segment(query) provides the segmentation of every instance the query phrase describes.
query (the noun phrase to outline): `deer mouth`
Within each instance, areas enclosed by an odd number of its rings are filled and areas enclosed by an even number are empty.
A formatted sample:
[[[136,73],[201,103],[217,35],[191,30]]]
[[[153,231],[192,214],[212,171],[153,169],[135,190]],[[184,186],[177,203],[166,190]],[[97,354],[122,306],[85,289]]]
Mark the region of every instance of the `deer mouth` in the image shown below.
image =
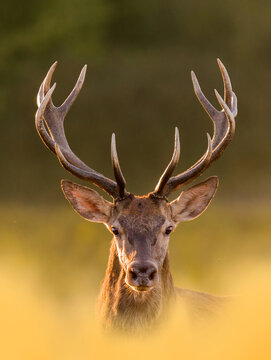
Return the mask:
[[[139,292],[146,292],[151,290],[152,288],[153,290],[153,286],[133,286],[129,285],[134,291]]]

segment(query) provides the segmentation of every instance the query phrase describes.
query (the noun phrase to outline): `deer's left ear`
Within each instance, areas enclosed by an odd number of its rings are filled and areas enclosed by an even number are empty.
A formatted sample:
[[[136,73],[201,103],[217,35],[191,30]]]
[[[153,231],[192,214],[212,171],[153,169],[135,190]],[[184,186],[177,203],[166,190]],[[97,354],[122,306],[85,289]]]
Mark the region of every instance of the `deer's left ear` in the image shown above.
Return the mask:
[[[192,187],[187,190],[183,191],[178,198],[170,203],[172,213],[172,217],[175,222],[185,221],[192,220],[202,214],[207,208],[215,194],[218,186],[218,177],[210,177],[205,181]]]

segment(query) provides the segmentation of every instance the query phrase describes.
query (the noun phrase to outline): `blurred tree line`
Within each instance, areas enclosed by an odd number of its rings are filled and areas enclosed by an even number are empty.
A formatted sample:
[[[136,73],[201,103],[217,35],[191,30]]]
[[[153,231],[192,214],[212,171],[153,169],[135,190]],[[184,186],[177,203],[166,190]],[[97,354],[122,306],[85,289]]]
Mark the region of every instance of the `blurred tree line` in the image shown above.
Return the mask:
[[[271,173],[270,121],[271,41],[271,4],[268,0],[252,1],[192,0],[188,1],[166,0],[139,0],[135,2],[120,0],[88,0],[72,1],[57,0],[25,1],[11,0],[2,4],[0,15],[0,124],[2,137],[1,166],[1,201],[62,201],[58,182],[61,177],[69,177],[40,141],[34,128],[35,96],[46,72],[54,61],[58,59],[59,63],[54,79],[58,82],[53,101],[60,105],[73,86],[82,66],[88,63],[88,71],[83,90],[67,117],[66,132],[73,149],[88,165],[112,178],[110,159],[110,138],[112,131],[116,132],[120,160],[128,185],[128,190],[141,194],[151,191],[171,156],[173,145],[174,126],[179,126],[181,133],[182,158],[178,169],[182,170],[199,158],[206,148],[206,132],[212,132],[211,122],[194,97],[189,73],[191,69],[195,71],[207,96],[216,104],[212,89],[217,88],[222,93],[222,82],[215,59],[219,56],[228,68],[234,88],[239,100],[239,116],[237,120],[237,132],[233,142],[219,161],[207,173],[220,175],[224,185],[220,198],[271,197],[270,185]]]

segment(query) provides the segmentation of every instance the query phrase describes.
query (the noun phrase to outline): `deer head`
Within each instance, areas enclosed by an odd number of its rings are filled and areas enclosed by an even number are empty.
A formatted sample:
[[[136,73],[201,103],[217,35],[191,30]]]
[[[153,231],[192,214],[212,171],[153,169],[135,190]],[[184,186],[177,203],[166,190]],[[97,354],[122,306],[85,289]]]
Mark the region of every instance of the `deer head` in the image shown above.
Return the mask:
[[[187,170],[175,176],[172,176],[180,155],[179,131],[175,128],[175,144],[172,158],[157,184],[154,191],[145,196],[136,196],[126,191],[126,183],[121,170],[116,149],[115,134],[112,135],[111,154],[114,173],[116,181],[109,179],[86,165],[71,150],[66,139],[63,124],[65,116],[82,88],[86,71],[86,65],[82,70],[74,89],[60,107],[55,107],[52,101],[52,94],[56,85],[50,86],[52,76],[56,67],[57,63],[53,64],[42,83],[37,96],[38,109],[35,118],[37,131],[47,147],[56,154],[61,165],[74,175],[99,187],[113,197],[113,202],[109,202],[92,189],[79,185],[67,180],[62,180],[62,190],[75,211],[88,221],[104,223],[112,234],[117,251],[120,265],[125,273],[125,282],[131,290],[139,292],[149,290],[160,284],[162,267],[167,254],[170,234],[180,222],[194,219],[205,211],[215,194],[218,184],[218,177],[212,177],[182,192],[176,200],[169,202],[168,198],[169,194],[184,186],[202,174],[222,153],[231,140],[235,130],[235,123],[234,119],[237,114],[237,99],[232,90],[230,79],[224,66],[219,59],[218,63],[224,84],[224,100],[215,89],[216,96],[222,109],[219,111],[212,106],[202,92],[195,74],[192,71],[192,80],[195,93],[203,107],[213,122],[214,128],[214,134],[212,138],[207,134],[208,145],[205,154],[193,165]]]

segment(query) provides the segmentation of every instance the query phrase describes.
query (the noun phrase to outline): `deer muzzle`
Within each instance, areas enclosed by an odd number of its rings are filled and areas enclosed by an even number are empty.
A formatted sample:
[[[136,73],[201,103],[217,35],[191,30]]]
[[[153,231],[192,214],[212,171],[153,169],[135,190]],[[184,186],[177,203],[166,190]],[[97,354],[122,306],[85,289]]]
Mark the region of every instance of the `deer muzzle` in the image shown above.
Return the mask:
[[[126,279],[126,283],[130,286],[135,290],[140,291],[145,291],[149,290],[154,286],[157,281],[158,277],[158,271],[157,267],[154,263],[149,261],[150,262],[132,262],[129,266],[127,270]]]

